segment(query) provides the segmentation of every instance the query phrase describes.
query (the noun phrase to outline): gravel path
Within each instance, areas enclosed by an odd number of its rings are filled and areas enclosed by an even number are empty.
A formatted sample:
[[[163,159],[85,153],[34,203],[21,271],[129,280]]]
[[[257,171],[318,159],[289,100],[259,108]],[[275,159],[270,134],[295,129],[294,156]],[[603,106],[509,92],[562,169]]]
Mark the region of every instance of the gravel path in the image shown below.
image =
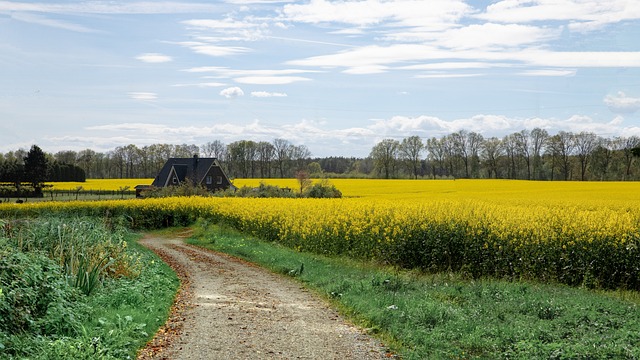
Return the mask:
[[[138,359],[381,359],[389,356],[378,342],[348,323],[322,301],[294,281],[232,257],[185,244],[179,239],[145,237],[140,243],[156,252],[177,271],[182,280],[182,288],[174,306],[170,320],[159,332],[154,340],[140,354]]]

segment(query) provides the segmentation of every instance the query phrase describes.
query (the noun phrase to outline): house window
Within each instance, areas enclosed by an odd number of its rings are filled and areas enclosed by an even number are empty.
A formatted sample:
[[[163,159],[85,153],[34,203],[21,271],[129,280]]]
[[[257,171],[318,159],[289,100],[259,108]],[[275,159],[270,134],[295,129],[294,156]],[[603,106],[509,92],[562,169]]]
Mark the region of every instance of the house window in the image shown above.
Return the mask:
[[[212,180],[212,176],[207,176],[206,179],[206,183],[207,185],[211,185],[213,181]]]
[[[217,184],[222,184],[222,176],[218,176],[217,179]]]
[[[178,179],[175,175],[172,179],[172,183],[175,185],[178,184]]]

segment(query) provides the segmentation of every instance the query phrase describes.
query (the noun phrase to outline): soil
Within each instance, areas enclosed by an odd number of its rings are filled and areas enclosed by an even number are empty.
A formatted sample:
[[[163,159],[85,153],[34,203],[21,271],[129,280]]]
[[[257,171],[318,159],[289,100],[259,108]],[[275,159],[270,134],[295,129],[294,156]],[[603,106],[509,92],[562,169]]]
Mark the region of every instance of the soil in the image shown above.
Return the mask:
[[[180,238],[167,238],[147,236],[139,242],[157,253],[177,272],[181,279],[181,288],[175,300],[169,319],[152,340],[139,354],[138,359],[378,359],[392,357],[377,340],[365,335],[363,331],[350,324],[325,302],[291,278],[275,274],[239,259],[186,244]]]

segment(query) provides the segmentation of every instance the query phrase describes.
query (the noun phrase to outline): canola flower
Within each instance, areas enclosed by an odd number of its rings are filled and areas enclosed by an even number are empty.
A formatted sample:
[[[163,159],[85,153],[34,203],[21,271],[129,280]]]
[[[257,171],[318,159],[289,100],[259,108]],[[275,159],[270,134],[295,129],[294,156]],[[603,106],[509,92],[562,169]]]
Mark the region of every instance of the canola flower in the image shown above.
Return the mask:
[[[199,218],[225,224],[266,240],[278,242],[295,249],[325,254],[340,254],[362,259],[373,259],[394,265],[431,271],[460,271],[473,277],[492,276],[511,279],[534,279],[595,287],[640,289],[640,204],[640,183],[605,183],[537,182],[490,180],[422,181],[398,180],[333,180],[334,184],[346,195],[344,199],[280,199],[183,197],[139,200],[114,200],[91,202],[0,204],[0,213],[12,216],[62,211],[75,214],[113,217],[122,215],[134,227],[154,227],[170,225],[186,225]],[[287,187],[295,188],[295,180],[289,180]],[[284,180],[276,180],[275,185],[287,184]]]
[[[51,185],[53,190],[75,190],[79,187],[81,187],[85,190],[89,190],[96,191],[100,190],[109,191],[117,191],[128,186],[130,190],[133,190],[136,185],[150,185],[153,181],[153,179],[143,179],[88,179],[84,182],[57,182],[47,183],[47,185]]]

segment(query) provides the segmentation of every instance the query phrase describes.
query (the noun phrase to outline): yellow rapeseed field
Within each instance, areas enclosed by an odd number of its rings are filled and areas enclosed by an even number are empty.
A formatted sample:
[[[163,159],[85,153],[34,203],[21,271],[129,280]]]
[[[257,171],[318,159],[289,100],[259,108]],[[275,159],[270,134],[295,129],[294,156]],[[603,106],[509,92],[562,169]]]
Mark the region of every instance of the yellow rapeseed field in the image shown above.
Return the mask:
[[[56,190],[75,190],[80,186],[83,190],[100,191],[118,191],[128,186],[132,191],[136,185],[150,185],[153,181],[153,179],[88,179],[84,182],[55,182],[46,184],[52,186],[51,189]]]
[[[186,224],[197,218],[227,225],[270,241],[275,241],[296,249],[326,254],[341,254],[363,259],[374,259],[398,266],[419,268],[431,271],[460,271],[473,277],[492,276],[513,279],[534,279],[597,287],[640,289],[640,182],[541,182],[498,180],[335,180],[331,181],[346,196],[341,199],[265,199],[243,198],[197,198],[193,197],[135,200],[0,205],[0,210],[8,215],[29,213],[42,214],[51,211],[105,215],[112,217],[122,216],[135,227],[154,227],[173,224]],[[292,179],[280,180],[263,180],[267,183],[296,188],[298,183]],[[235,186],[257,185],[260,180],[235,180]]]

